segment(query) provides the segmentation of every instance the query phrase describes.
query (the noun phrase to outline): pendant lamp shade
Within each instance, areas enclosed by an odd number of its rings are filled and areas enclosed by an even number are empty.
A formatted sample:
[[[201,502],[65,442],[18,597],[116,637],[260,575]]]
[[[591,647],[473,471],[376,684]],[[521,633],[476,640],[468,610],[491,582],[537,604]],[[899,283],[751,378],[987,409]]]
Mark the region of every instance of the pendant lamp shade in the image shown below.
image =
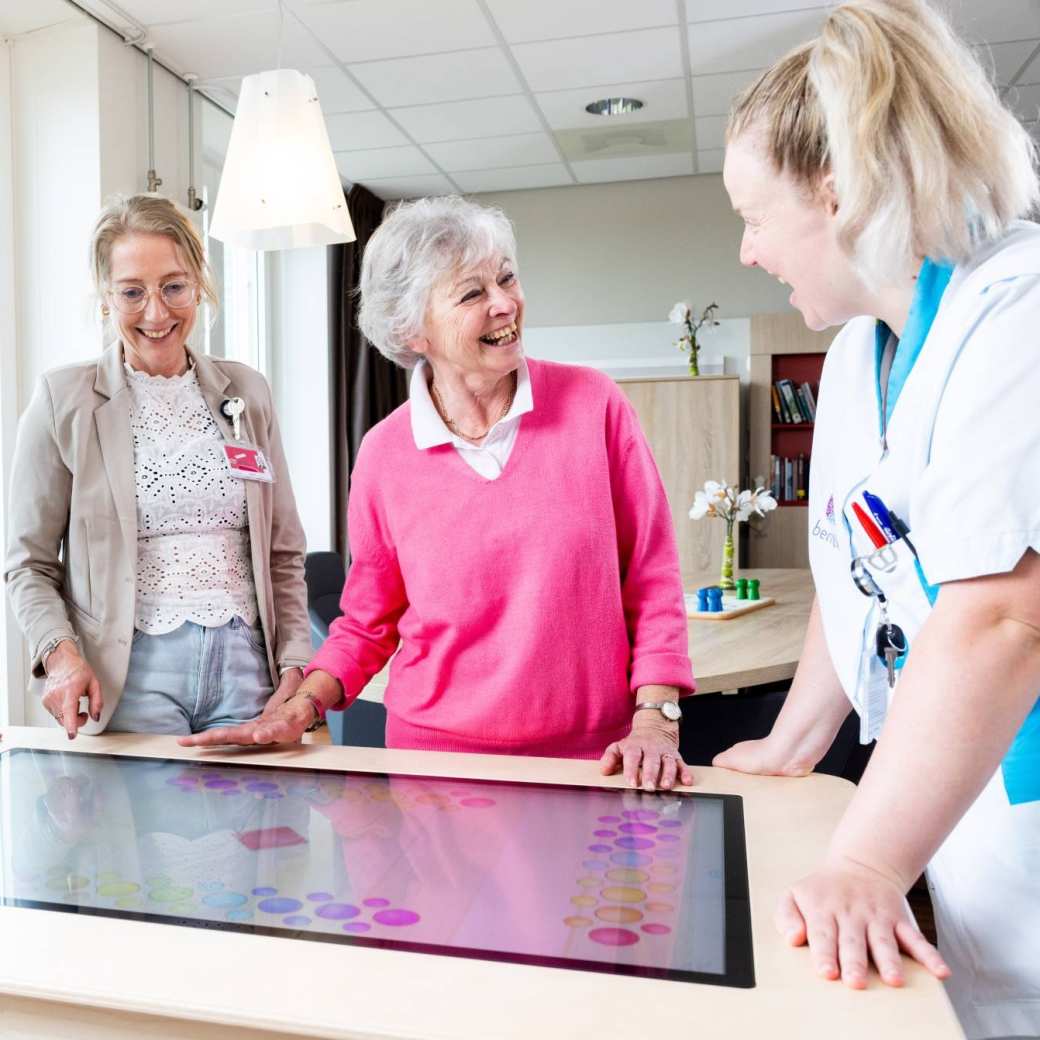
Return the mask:
[[[244,76],[209,233],[223,242],[253,250],[272,250],[350,242],[356,239],[312,78],[294,70],[281,69]]]

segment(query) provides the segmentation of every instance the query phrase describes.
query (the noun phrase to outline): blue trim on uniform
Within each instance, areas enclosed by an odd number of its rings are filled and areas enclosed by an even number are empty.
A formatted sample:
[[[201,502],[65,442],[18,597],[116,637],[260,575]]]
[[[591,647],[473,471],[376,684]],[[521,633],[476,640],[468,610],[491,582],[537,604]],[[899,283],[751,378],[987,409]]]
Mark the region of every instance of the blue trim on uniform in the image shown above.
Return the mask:
[[[1013,741],[1002,763],[1003,782],[1011,805],[1040,801],[1040,699],[1038,699]]]
[[[914,562],[916,571],[920,584],[925,595],[929,602],[930,606],[934,606],[938,597],[940,586],[934,585],[928,582],[919,559],[915,555]]]
[[[880,319],[876,321],[875,334],[875,384],[876,404],[879,426],[879,436],[884,437],[886,426],[885,416],[882,412],[883,391],[881,385],[881,373],[882,361],[887,344],[892,333],[887,324]]]

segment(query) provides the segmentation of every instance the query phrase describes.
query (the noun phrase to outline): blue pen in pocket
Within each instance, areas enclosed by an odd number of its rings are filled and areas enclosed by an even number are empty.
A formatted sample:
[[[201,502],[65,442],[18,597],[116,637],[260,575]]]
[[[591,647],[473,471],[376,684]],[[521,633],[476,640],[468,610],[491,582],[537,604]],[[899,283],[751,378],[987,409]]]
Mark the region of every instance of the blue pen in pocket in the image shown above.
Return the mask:
[[[881,499],[864,489],[863,499],[873,517],[890,543],[896,541],[900,536],[896,529],[889,511]]]

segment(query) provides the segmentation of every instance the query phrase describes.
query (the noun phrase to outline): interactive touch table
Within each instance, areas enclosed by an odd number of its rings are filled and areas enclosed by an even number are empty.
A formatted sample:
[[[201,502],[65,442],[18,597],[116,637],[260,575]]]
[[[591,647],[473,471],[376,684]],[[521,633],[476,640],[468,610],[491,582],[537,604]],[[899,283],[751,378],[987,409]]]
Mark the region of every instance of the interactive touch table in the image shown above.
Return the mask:
[[[148,1024],[162,1037],[275,1035],[427,1037],[648,1036],[687,1026],[737,1035],[872,1037],[896,1017],[915,1038],[959,1036],[940,985],[911,969],[906,990],[857,993],[812,978],[804,952],[789,951],[772,932],[771,913],[777,887],[808,869],[851,790],[835,779],[769,780],[698,769],[695,789],[650,796],[597,776],[594,763],[306,746],[265,753],[199,754],[180,749],[171,738],[120,736],[68,740],[55,731],[8,730],[0,747],[0,991],[4,1020],[30,1036],[91,1035],[141,1035],[141,1013],[161,1017]]]

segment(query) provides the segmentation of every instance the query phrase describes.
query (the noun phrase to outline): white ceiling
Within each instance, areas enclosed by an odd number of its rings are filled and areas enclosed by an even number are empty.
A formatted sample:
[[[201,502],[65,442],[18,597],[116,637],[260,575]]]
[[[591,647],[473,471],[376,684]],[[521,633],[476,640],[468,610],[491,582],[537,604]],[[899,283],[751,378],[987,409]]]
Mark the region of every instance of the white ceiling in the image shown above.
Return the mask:
[[[314,78],[341,174],[387,198],[454,191],[477,192],[718,172],[721,164],[725,118],[732,95],[785,50],[816,33],[829,0],[282,0],[250,0],[78,0],[102,20],[128,34],[144,31],[162,61],[178,72],[198,75],[205,93],[233,111],[241,75],[282,65],[299,68]],[[1036,131],[1040,102],[1040,0],[945,0],[957,26],[981,51],[1020,117]],[[0,0],[0,34],[28,31],[70,11],[65,0]],[[583,106],[599,97],[629,95],[646,102],[639,114],[609,119],[587,115]]]

